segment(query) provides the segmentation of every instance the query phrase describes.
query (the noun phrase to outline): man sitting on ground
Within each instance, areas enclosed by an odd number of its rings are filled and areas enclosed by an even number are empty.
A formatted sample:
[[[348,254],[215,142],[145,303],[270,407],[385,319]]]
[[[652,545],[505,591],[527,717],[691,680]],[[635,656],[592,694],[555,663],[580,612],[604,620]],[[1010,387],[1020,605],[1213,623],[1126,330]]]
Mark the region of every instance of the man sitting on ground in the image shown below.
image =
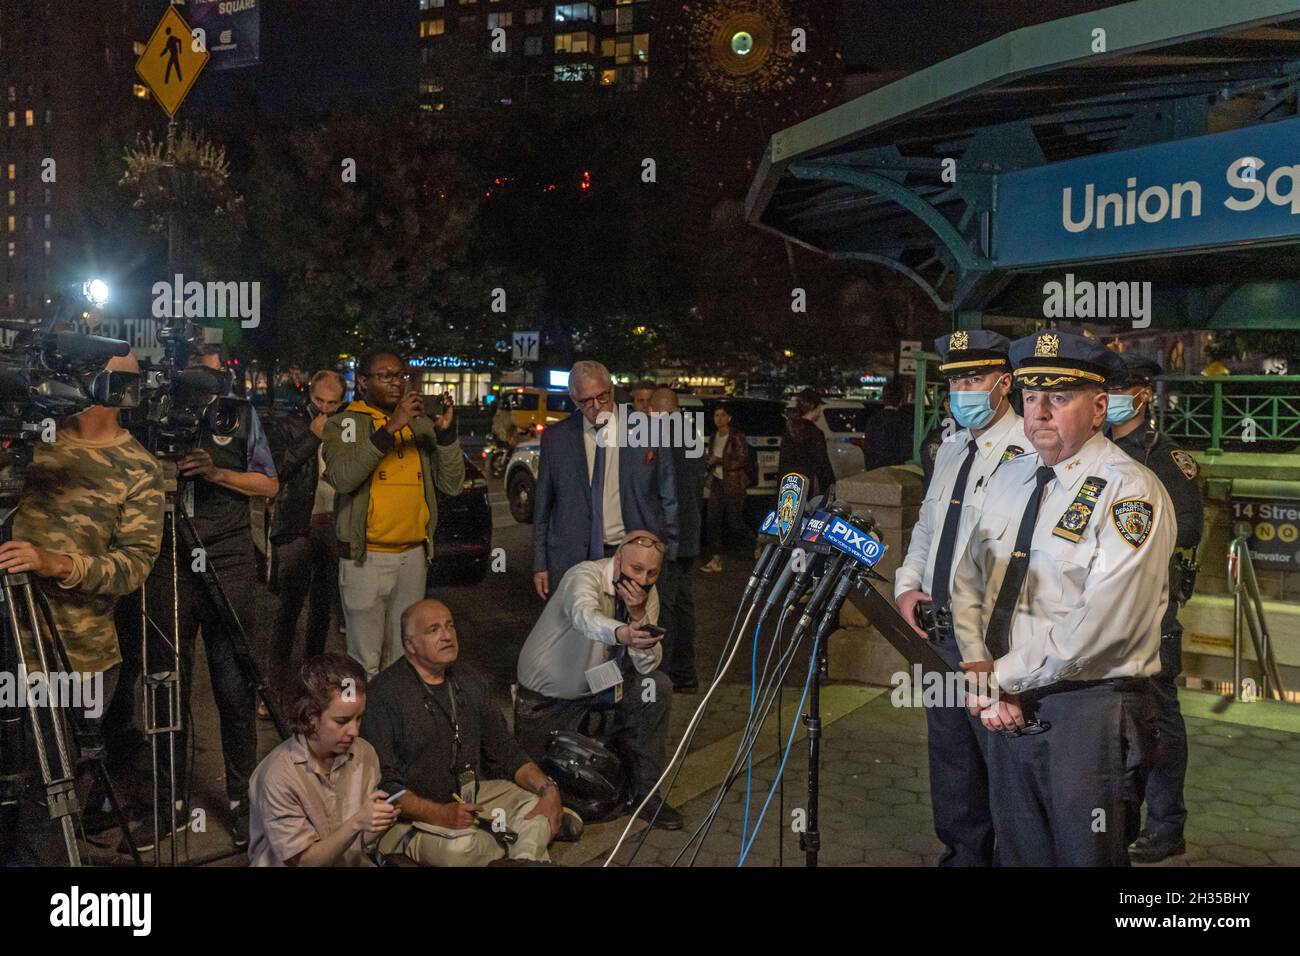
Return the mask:
[[[406,791],[396,802],[406,822],[395,824],[379,842],[382,854],[402,852],[419,863],[432,866],[483,866],[507,856],[512,860],[549,861],[547,847],[552,839],[577,840],[582,820],[562,807],[558,787],[528,756],[510,732],[484,678],[469,667],[456,663],[460,648],[451,609],[439,601],[425,599],[410,605],[400,618],[404,657],[385,669],[373,683],[362,733],[378,752],[382,773],[381,786],[391,794]],[[507,830],[518,838],[508,843]]]

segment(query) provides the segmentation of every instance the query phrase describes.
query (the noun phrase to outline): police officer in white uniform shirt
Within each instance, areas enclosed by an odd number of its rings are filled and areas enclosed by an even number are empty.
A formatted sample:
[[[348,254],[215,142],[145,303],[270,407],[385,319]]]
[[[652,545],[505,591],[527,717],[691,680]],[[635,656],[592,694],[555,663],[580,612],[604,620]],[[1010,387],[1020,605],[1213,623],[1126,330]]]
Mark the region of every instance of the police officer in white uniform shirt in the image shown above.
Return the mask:
[[[1127,846],[1137,834],[1140,809],[1138,778],[1144,759],[1151,753],[1154,710],[1150,677],[1159,671],[1160,627],[1168,596],[1168,563],[1177,531],[1172,504],[1160,480],[1102,435],[1108,405],[1103,383],[1122,367],[1117,355],[1092,339],[1045,330],[1012,343],[1009,353],[1024,397],[1024,429],[1034,450],[1003,464],[989,482],[983,509],[973,513],[968,545],[954,574],[951,599],[955,631],[968,679],[985,683],[968,698],[986,728],[991,803],[1000,865],[1129,865]]]
[[[949,606],[952,571],[965,546],[962,511],[981,509],[989,480],[1002,463],[1024,453],[1030,447],[1019,416],[1008,401],[1012,385],[1008,338],[988,330],[958,331],[934,340],[940,359],[939,371],[948,378],[950,409],[959,431],[946,435],[938,450],[933,475],[911,536],[907,554],[895,576],[895,597],[900,613],[955,671],[962,659],[955,640]],[[994,831],[988,796],[988,777],[984,754],[986,734],[977,715],[969,714],[962,701],[926,709],[931,798],[935,832],[945,847],[939,866],[991,866],[993,861]]]

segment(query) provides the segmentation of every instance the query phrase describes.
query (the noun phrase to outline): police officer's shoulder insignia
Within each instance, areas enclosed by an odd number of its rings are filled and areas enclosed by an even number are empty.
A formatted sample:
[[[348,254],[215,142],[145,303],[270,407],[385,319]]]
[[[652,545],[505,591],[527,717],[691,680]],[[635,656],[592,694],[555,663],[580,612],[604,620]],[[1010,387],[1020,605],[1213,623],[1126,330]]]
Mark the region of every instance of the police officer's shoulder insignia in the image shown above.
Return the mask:
[[[1112,516],[1115,527],[1123,538],[1135,549],[1140,548],[1146,541],[1153,525],[1154,513],[1153,505],[1144,499],[1130,498],[1115,502],[1112,506]]]
[[[1024,453],[1024,449],[1017,445],[1009,444],[1005,449],[999,463],[1008,461]]]
[[[1175,449],[1170,452],[1172,459],[1181,472],[1190,480],[1196,479],[1198,473],[1198,467],[1196,462],[1192,455],[1185,451],[1180,449]]]

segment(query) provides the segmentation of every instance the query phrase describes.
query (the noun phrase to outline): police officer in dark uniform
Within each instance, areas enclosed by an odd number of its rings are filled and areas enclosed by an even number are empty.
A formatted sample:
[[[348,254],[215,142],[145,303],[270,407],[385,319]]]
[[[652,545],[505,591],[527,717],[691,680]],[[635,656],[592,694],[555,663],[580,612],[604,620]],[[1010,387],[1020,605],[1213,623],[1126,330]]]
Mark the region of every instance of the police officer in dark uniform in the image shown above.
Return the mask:
[[[1177,521],[1176,551],[1170,565],[1170,595],[1161,626],[1160,671],[1152,681],[1159,706],[1157,724],[1158,743],[1152,762],[1145,775],[1146,825],[1129,850],[1135,862],[1153,863],[1185,852],[1184,827],[1187,814],[1183,793],[1188,754],[1186,731],[1178,701],[1176,680],[1181,668],[1182,629],[1177,616],[1179,606],[1191,597],[1195,573],[1194,554],[1203,532],[1203,507],[1195,459],[1156,430],[1152,411],[1154,379],[1163,371],[1154,360],[1124,353],[1125,377],[1109,384],[1108,423],[1112,442],[1157,475],[1171,498]]]
[[[189,517],[198,540],[192,542],[179,515],[176,523],[180,533],[176,559],[181,670],[181,720],[192,728],[190,697],[197,635],[201,628],[213,695],[218,711],[232,836],[237,847],[248,843],[248,781],[257,764],[256,695],[244,651],[253,651],[228,629],[216,599],[203,579],[202,566],[215,572],[249,642],[254,636],[258,578],[256,557],[250,526],[250,496],[274,497],[280,486],[265,432],[251,403],[225,396],[215,423],[212,414],[201,428],[198,445],[166,469],[169,478],[179,476],[175,505]],[[172,619],[171,534],[166,533],[161,555],[145,586],[150,621],[150,670],[162,669],[172,655],[169,642]],[[124,659],[123,683],[129,696],[117,695],[106,719],[118,737],[132,718],[135,679],[141,674],[139,598],[119,605],[118,624]],[[220,346],[204,345],[190,351],[190,365],[222,369]],[[183,736],[176,747],[176,783],[178,796],[185,791],[187,747]],[[139,850],[152,849],[154,835],[149,831],[136,838]],[[159,793],[169,792],[164,751]],[[160,698],[160,722],[169,721],[165,697]],[[187,808],[182,808],[177,824],[188,824]],[[164,809],[161,818],[165,827],[169,818]]]

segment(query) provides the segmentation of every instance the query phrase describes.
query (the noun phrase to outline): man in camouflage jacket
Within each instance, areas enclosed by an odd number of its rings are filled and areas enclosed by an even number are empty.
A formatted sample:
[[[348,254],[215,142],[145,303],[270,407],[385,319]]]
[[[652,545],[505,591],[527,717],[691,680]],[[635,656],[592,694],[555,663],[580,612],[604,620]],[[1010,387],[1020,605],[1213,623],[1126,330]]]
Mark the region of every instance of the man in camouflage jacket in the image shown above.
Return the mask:
[[[83,702],[87,728],[93,732],[114,689],[121,659],[113,612],[118,598],[142,586],[160,550],[164,503],[163,475],[159,463],[119,424],[117,408],[94,406],[56,424],[54,442],[37,442],[26,478],[23,498],[12,522],[12,540],[0,545],[0,572],[31,574],[47,598],[72,670],[83,676]],[[139,373],[134,356],[110,359],[108,370]],[[59,671],[64,667],[47,647],[51,669]],[[29,654],[28,669],[35,670],[39,663]],[[38,787],[28,786],[28,797],[38,797]],[[86,683],[99,685],[92,693]]]

